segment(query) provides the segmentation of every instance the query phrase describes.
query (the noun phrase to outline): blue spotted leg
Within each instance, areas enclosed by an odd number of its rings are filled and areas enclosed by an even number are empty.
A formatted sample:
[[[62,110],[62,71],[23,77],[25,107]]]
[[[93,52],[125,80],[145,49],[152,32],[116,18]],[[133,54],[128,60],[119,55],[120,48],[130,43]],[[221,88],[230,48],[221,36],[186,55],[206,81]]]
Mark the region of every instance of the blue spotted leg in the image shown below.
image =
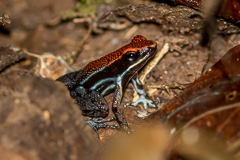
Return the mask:
[[[116,120],[116,119],[117,118],[113,117],[112,118],[104,120],[102,119],[104,118],[100,118],[94,119],[90,118],[87,120],[87,124],[89,124],[96,132],[99,138],[99,134],[98,129],[101,128],[110,128],[115,129],[119,128],[119,126],[115,124],[113,125],[107,125],[103,124],[106,122],[110,122]]]
[[[139,79],[136,73],[132,79],[132,82],[135,89],[139,96],[139,99],[137,101],[130,103],[128,103],[124,105],[125,107],[128,106],[137,106],[138,104],[142,104],[145,110],[147,111],[148,107],[149,106],[154,108],[158,108],[157,107],[151,99],[147,98],[147,94],[145,90],[144,89],[143,85]]]

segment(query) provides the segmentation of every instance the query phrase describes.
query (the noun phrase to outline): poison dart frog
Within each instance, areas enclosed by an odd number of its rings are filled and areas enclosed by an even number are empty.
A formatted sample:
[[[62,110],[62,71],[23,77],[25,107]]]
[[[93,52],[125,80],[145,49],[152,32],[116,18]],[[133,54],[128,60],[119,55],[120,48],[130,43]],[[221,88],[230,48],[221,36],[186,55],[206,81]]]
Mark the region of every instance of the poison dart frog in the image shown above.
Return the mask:
[[[157,46],[156,41],[148,40],[144,37],[140,35],[136,35],[131,41],[130,43],[109,54],[89,63],[82,69],[78,71],[66,74],[56,80],[62,82],[69,88],[70,94],[76,101],[82,111],[82,115],[91,117],[87,121],[96,131],[98,134],[98,128],[106,127],[111,128],[121,128],[128,131],[129,129],[126,119],[120,105],[123,95],[125,91],[126,87],[131,79],[134,87],[140,97],[136,102],[129,104],[135,106],[142,102],[143,106],[146,111],[148,106],[156,107],[152,100],[148,99],[145,91],[142,84],[138,78],[137,73],[156,53]],[[112,106],[112,110],[114,114],[113,118],[106,120],[101,120],[109,114],[109,108],[108,104],[104,98],[104,96],[114,91],[114,94]],[[111,121],[116,120],[119,126],[115,125],[111,126],[102,124],[105,122]],[[96,118],[98,119],[91,119]]]

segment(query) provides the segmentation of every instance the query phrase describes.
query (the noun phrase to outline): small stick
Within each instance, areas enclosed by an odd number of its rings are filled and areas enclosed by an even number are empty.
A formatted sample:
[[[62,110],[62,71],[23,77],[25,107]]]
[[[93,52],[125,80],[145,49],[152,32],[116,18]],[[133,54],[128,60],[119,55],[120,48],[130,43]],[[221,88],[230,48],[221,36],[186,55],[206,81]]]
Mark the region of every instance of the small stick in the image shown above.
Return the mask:
[[[166,54],[167,52],[168,54],[169,48],[169,44],[167,43],[165,43],[161,50],[158,52],[154,58],[154,59],[151,60],[147,65],[142,72],[142,73],[139,78],[140,80],[143,84],[145,83],[145,79],[146,77],[151,71]]]
[[[82,40],[78,43],[75,49],[68,55],[63,58],[64,60],[68,62],[69,65],[71,65],[75,63],[80,54],[82,50],[84,45],[88,39],[92,32],[93,28],[93,24],[92,22],[94,21],[94,17],[91,18],[89,19],[90,18],[86,19],[89,23],[89,27],[87,32],[84,36]],[[75,22],[79,21],[80,20],[75,20]]]

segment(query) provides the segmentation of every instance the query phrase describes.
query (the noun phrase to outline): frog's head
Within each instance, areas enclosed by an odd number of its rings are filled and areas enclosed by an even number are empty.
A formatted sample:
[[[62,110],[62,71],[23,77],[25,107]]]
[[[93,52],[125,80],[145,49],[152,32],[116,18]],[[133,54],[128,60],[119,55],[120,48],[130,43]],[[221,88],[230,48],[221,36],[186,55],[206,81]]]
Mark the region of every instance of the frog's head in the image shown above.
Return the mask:
[[[129,44],[123,47],[124,48],[121,59],[123,65],[125,65],[126,69],[129,72],[135,72],[142,68],[146,63],[146,62],[154,56],[155,56],[157,47],[157,43],[155,41],[149,40],[148,40],[144,37],[140,35],[136,35]]]
[[[134,74],[135,74],[156,54],[157,45],[156,41],[148,40],[144,37],[140,35],[137,35],[132,39],[130,43],[126,45],[112,53],[114,56],[114,53],[118,53],[118,60],[111,64],[112,73],[117,73],[117,76],[121,79],[129,81]]]

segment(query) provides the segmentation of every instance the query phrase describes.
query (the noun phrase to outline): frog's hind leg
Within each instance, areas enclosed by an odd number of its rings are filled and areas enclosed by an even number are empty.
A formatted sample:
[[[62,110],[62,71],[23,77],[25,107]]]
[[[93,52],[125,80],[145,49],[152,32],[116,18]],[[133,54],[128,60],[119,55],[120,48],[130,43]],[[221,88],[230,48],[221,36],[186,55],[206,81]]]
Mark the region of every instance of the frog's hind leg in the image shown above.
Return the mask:
[[[109,113],[109,107],[107,102],[101,94],[99,94],[99,92],[93,90],[87,89],[81,86],[78,86],[75,91],[71,93],[71,96],[75,98],[76,102],[80,108],[84,116],[87,116],[92,117],[87,120],[87,124],[89,124],[99,135],[98,129],[101,128],[111,128],[116,129],[114,128],[119,128],[118,125],[107,125],[103,123],[110,122],[116,120],[116,118],[114,117],[109,119],[103,120],[103,118],[107,117]],[[92,119],[95,118],[97,119]]]
[[[85,89],[84,87],[80,86],[73,92],[72,97],[74,97],[84,116],[95,117],[101,117],[103,118],[108,116],[109,112],[109,107],[107,102],[102,95],[99,94],[99,92],[93,90]]]
[[[88,124],[95,130],[99,137],[99,134],[98,129],[101,128],[107,128],[118,129],[119,127],[119,126],[115,124],[113,125],[107,125],[103,123],[110,122],[116,120],[115,116],[114,118],[113,116],[112,118],[104,120],[102,119],[104,118],[99,118],[95,119],[89,118],[87,121]]]

